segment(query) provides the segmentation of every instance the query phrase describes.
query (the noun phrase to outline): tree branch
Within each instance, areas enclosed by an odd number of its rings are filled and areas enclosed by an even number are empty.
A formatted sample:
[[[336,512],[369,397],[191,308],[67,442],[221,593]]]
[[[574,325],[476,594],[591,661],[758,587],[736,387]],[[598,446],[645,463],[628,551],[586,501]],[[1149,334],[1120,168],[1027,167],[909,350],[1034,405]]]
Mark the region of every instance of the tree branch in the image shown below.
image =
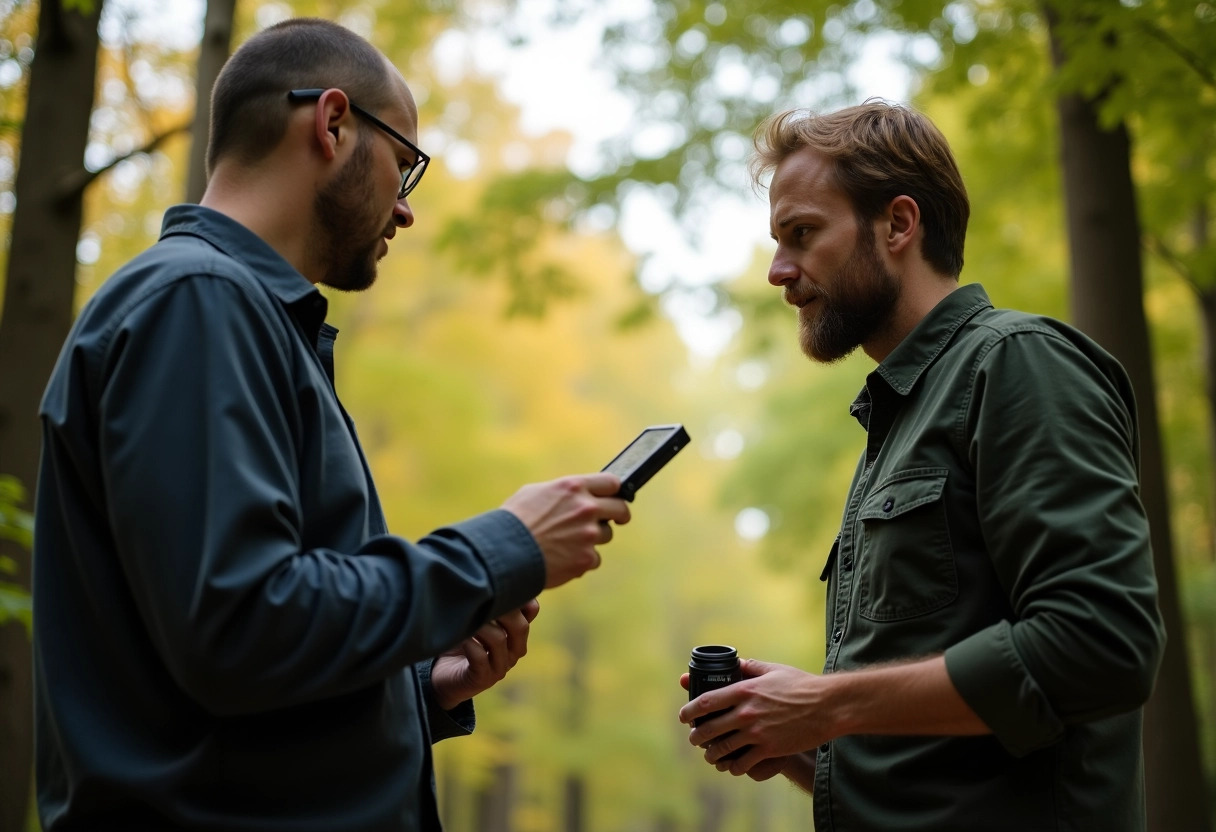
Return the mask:
[[[137,155],[151,153],[172,136],[189,131],[193,123],[192,119],[155,136],[142,146],[134,149],[127,153],[116,157],[100,168],[94,171],[90,171],[82,167],[63,178],[58,189],[57,201],[64,201],[76,198],[95,180],[120,163]]]
[[[1161,239],[1155,235],[1146,232],[1143,236],[1145,247],[1149,252],[1158,256],[1188,284],[1197,295],[1201,296],[1204,292],[1195,275],[1182,259]]]
[[[1173,52],[1202,79],[1205,84],[1216,89],[1216,75],[1203,64],[1199,56],[1182,44],[1178,40],[1158,26],[1146,21],[1141,21],[1141,27],[1144,32],[1160,42]]]

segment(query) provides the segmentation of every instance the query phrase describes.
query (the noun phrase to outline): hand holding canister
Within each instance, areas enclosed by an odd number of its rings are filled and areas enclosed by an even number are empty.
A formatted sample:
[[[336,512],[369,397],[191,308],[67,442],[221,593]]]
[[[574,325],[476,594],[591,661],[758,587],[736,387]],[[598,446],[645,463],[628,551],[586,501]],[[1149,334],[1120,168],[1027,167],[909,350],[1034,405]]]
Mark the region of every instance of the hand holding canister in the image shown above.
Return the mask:
[[[725,645],[702,645],[692,649],[689,665],[688,694],[690,702],[705,692],[732,684],[741,680],[742,676],[736,648]],[[693,720],[695,725],[719,715],[723,711],[716,711]]]

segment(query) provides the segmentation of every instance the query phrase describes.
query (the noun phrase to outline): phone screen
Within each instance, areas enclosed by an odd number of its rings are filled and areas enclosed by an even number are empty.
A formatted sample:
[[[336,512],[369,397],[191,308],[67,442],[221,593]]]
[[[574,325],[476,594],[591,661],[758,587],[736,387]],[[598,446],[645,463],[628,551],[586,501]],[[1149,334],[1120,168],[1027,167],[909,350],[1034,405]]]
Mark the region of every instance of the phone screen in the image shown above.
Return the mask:
[[[671,434],[671,429],[646,429],[603,470],[623,477],[632,471],[641,463],[651,456],[656,449],[660,447]]]

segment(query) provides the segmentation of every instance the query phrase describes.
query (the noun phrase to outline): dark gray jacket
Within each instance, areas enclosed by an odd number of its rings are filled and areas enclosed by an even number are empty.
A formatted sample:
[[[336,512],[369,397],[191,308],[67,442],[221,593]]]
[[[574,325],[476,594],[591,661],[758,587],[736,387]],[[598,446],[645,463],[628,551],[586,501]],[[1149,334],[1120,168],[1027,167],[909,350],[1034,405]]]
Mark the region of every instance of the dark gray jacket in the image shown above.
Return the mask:
[[[500,509],[436,531],[415,544],[387,533],[377,493],[352,424],[332,387],[334,328],[324,323],[326,300],[258,237],[226,217],[198,206],[176,206],[166,214],[161,241],[111,277],[82,311],[63,349],[43,400],[44,442],[37,496],[34,565],[37,797],[46,829],[429,830],[438,828],[430,749],[431,740],[471,730],[471,704],[453,719],[432,706],[428,727],[429,659],[460,641],[488,619],[525,603],[544,587],[544,562],[529,532],[513,515]]]

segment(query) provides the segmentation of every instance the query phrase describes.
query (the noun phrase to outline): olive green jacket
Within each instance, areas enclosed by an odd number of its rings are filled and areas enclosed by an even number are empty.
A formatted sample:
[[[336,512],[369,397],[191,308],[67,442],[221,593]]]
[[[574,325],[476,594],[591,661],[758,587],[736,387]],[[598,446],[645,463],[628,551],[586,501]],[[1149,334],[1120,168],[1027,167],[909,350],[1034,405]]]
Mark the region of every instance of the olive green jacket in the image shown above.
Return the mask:
[[[867,430],[867,442],[848,496],[841,529],[822,576],[828,583],[826,673],[944,653],[949,675],[963,698],[994,732],[980,737],[845,736],[825,745],[816,753],[815,829],[944,832],[1071,830],[1131,831],[1145,829],[1140,709],[1152,689],[1164,642],[1147,523],[1139,495],[1137,426],[1132,388],[1120,364],[1081,333],[1053,319],[993,308],[982,287],[974,283],[949,294],[871,374],[851,410]]]

